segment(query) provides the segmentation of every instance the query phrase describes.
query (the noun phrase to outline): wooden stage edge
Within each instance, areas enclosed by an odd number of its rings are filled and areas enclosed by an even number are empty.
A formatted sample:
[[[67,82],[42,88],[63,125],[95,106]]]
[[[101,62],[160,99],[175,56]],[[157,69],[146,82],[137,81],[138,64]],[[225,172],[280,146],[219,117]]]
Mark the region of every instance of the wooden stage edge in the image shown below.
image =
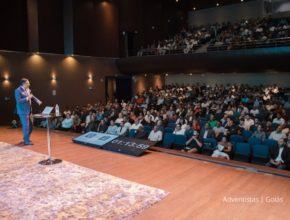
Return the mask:
[[[170,194],[164,199],[146,210],[134,218],[137,220],[167,220],[216,219],[247,219],[252,220],[285,219],[289,219],[290,201],[290,180],[282,175],[270,174],[273,169],[267,168],[262,172],[255,170],[264,168],[265,167],[250,164],[254,169],[241,168],[241,166],[250,166],[246,163],[233,162],[233,165],[221,165],[222,160],[206,161],[210,158],[202,155],[190,155],[166,149],[154,148],[146,154],[140,157],[134,157],[90,147],[72,143],[72,138],[80,135],[75,133],[53,131],[51,135],[52,139],[52,155],[56,158],[62,159],[78,165],[142,184],[162,189]],[[30,150],[44,154],[47,154],[46,132],[44,129],[35,129],[32,134],[31,138],[35,145],[28,147],[24,148]],[[22,138],[22,134],[20,129],[9,129],[6,127],[0,127],[0,141],[12,144],[17,144]]]

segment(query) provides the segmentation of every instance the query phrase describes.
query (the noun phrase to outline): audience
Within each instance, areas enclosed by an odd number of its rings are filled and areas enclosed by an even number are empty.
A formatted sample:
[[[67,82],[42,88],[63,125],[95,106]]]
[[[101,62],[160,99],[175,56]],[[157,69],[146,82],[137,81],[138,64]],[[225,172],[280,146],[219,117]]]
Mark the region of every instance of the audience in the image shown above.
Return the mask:
[[[237,49],[255,47],[275,46],[279,44],[285,45],[285,41],[280,40],[287,40],[290,36],[290,18],[277,18],[265,17],[263,18],[249,19],[234,23],[213,24],[197,27],[191,27],[187,29],[183,28],[180,32],[175,35],[164,40],[152,43],[145,48],[142,46],[137,53],[137,56],[152,55],[162,55],[176,53],[185,53],[185,54],[194,52],[204,44],[210,42],[207,51],[219,49],[217,50]],[[265,95],[266,98],[269,95]]]
[[[230,85],[215,85],[211,86],[197,83],[192,85],[167,85],[162,88],[152,88],[135,95],[132,100],[127,102],[114,100],[105,104],[98,103],[94,105],[89,105],[81,107],[76,107],[70,110],[67,107],[63,113],[63,117],[54,118],[51,123],[52,129],[70,130],[82,133],[90,131],[94,131],[123,136],[128,136],[133,129],[135,138],[146,139],[153,141],[162,142],[165,134],[170,132],[176,135],[185,135],[187,142],[184,144],[183,151],[195,153],[200,153],[206,139],[210,138],[214,139],[218,142],[218,146],[212,156],[217,157],[221,157],[227,159],[231,158],[233,146],[231,148],[228,142],[233,134],[242,136],[247,133],[247,137],[242,140],[246,142],[251,137],[255,137],[261,140],[262,144],[267,139],[278,141],[287,137],[289,140],[289,121],[290,117],[289,94],[289,88],[280,88],[275,85],[268,86]],[[267,98],[263,97],[267,94]],[[287,147],[289,142],[287,139]]]

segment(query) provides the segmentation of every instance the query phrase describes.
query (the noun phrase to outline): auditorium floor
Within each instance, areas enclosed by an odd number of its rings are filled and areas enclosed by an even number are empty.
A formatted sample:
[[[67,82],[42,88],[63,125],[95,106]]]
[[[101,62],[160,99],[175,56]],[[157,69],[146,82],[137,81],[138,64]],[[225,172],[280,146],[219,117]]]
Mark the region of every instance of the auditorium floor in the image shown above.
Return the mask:
[[[195,219],[279,219],[289,219],[290,201],[290,179],[267,174],[257,173],[220,165],[167,154],[153,151],[139,158],[124,155],[79,145],[72,143],[72,138],[78,134],[60,132],[52,132],[52,154],[56,157],[89,168],[123,178],[132,181],[166,190],[171,193],[165,199],[146,210],[134,219],[147,220]],[[35,146],[25,148],[45,154],[47,153],[46,136],[46,131],[41,129],[35,129],[31,138]],[[20,129],[8,129],[4,127],[0,127],[0,141],[12,144],[17,144],[21,139],[22,134]]]

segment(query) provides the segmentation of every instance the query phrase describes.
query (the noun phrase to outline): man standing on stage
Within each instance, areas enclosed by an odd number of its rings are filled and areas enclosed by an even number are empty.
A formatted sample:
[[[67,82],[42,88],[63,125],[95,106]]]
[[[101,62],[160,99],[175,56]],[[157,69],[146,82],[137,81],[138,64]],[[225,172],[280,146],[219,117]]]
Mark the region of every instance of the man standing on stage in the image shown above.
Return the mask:
[[[27,145],[33,145],[33,144],[30,140],[30,135],[32,131],[32,122],[30,117],[32,113],[31,103],[33,99],[39,106],[43,103],[38,99],[32,95],[30,88],[29,90],[30,84],[30,83],[28,79],[24,78],[20,80],[20,86],[15,90],[16,108],[18,114],[22,125],[22,128],[24,143],[22,144]]]

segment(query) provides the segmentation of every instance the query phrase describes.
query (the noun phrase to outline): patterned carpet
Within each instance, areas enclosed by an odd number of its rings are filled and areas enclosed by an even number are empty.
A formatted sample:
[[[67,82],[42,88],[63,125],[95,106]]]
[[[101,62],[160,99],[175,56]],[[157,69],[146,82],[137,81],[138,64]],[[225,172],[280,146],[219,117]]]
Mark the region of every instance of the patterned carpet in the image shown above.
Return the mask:
[[[41,154],[0,142],[0,219],[38,220],[43,219],[95,219],[130,219],[152,205],[165,197],[168,193],[162,190],[135,183],[106,174],[75,165],[66,161],[62,163],[51,166],[45,166],[37,164],[41,160],[46,159],[46,155]]]

